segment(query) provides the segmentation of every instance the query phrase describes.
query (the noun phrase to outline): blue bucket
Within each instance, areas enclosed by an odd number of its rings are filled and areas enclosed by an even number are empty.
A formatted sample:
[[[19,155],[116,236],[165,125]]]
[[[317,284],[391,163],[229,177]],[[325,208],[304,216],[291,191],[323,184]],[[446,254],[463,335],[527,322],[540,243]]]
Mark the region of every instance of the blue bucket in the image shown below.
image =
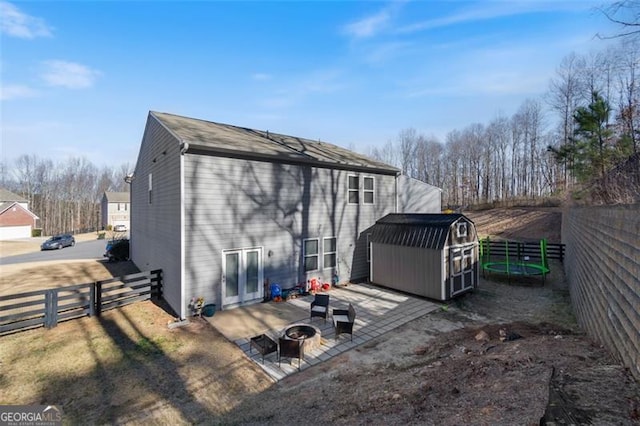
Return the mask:
[[[277,284],[273,283],[275,284],[271,284],[270,289],[271,297],[272,299],[276,297],[282,297],[282,292],[281,287]]]

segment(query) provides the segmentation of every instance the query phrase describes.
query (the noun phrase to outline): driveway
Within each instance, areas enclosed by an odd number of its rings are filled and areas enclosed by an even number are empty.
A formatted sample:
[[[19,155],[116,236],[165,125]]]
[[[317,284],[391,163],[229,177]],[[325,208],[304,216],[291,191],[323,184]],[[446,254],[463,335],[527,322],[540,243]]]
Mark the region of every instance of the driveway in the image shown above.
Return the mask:
[[[106,244],[106,240],[93,240],[89,241],[78,241],[74,247],[69,247],[59,250],[51,250],[34,252],[5,257],[0,257],[0,265],[9,265],[11,264],[50,261],[86,260],[97,259],[103,259],[103,255],[105,250]]]

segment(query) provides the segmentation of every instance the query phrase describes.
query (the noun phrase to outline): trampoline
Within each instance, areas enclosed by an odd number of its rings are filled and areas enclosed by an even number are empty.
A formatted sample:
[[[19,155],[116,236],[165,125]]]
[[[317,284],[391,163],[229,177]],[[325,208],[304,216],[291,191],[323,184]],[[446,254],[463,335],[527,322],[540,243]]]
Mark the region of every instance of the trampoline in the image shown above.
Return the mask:
[[[544,282],[547,274],[550,272],[547,261],[547,256],[546,247],[547,243],[545,239],[540,240],[539,246],[536,244],[530,244],[512,241],[501,241],[490,243],[489,238],[480,240],[481,264],[483,275],[487,272],[511,276],[542,276]],[[491,251],[492,245],[494,250],[493,259]],[[539,262],[532,260],[532,258],[539,259]]]

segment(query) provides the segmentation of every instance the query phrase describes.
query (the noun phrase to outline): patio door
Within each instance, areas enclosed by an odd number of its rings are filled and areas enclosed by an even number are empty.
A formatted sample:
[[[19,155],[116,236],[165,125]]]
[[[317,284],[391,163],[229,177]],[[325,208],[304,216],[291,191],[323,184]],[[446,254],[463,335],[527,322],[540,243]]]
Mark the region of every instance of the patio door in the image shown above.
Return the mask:
[[[222,274],[222,292],[223,306],[234,305],[240,304],[262,298],[264,289],[262,285],[263,277],[262,248],[249,248],[243,249],[223,251]]]

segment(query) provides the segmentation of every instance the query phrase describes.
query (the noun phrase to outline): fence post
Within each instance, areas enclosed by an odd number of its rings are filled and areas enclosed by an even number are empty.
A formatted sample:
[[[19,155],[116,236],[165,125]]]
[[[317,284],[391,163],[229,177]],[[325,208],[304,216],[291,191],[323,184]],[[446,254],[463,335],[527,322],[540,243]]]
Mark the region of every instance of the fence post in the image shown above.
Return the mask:
[[[52,306],[51,299],[52,295],[51,290],[47,290],[44,295],[45,297],[44,309],[45,309],[43,321],[43,324],[45,328],[50,328],[50,324],[51,322],[50,318],[51,316],[51,304]]]
[[[58,297],[57,293],[57,289],[46,290],[45,297],[45,305],[44,326],[47,328],[52,328],[56,326],[58,317],[57,306]]]
[[[58,289],[54,289],[50,290],[52,294],[51,297],[51,304],[52,308],[51,315],[51,324],[50,328],[52,328],[56,326],[58,321]]]
[[[91,284],[90,291],[89,312],[89,316],[92,316],[96,315],[96,308],[95,310],[96,302],[96,284],[95,282]]]
[[[101,314],[102,302],[102,283],[98,280],[95,284],[96,287],[95,292],[95,297],[96,301],[95,306],[95,315],[99,318]]]

